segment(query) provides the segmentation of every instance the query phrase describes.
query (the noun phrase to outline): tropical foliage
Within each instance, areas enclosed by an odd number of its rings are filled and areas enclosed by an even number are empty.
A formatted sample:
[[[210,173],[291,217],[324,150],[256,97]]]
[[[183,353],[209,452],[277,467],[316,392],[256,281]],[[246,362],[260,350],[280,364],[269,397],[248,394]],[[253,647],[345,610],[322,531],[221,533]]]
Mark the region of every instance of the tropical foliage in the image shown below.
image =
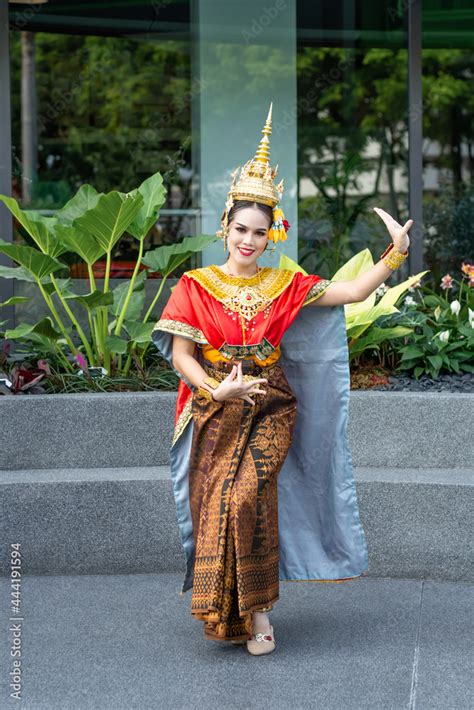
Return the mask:
[[[36,285],[51,314],[35,323],[22,323],[14,329],[7,329],[4,334],[6,339],[32,344],[40,355],[54,355],[60,360],[65,371],[74,374],[77,361],[86,377],[99,368],[101,374],[127,377],[132,363],[143,370],[144,359],[151,340],[153,325],[152,315],[168,277],[194,253],[216,240],[213,236],[188,237],[173,245],[162,246],[144,253],[143,246],[146,236],[158,219],[160,209],[166,197],[161,174],[157,173],[146,179],[138,188],[126,193],[115,191],[100,193],[87,183],[51,218],[33,210],[23,211],[15,199],[0,195],[1,199],[28,234],[35,246],[0,241],[0,251],[17,263],[16,267],[0,266],[0,277],[30,281]],[[139,243],[139,253],[132,276],[114,288],[110,288],[110,273],[113,251],[126,232]],[[90,292],[84,295],[73,292],[72,279],[59,277],[68,268],[61,260],[61,255],[72,251],[85,262],[89,274]],[[160,273],[159,284],[149,306],[145,308],[145,283],[148,271]],[[93,266],[101,258],[107,259],[103,288],[96,287]],[[76,311],[80,308],[85,311],[89,327],[86,331],[81,325]],[[28,300],[23,297],[13,297],[0,306],[10,305]]]
[[[461,269],[462,277],[459,281],[446,274],[440,285],[446,295],[439,295],[427,286],[421,286],[421,279],[429,270],[423,271],[392,287],[383,284],[364,301],[345,305],[346,327],[348,339],[349,361],[353,367],[377,356],[379,365],[387,366],[394,373],[405,371],[416,378],[426,374],[436,379],[441,372],[470,373],[474,372],[472,357],[474,346],[474,267],[464,262]],[[364,249],[353,257],[330,278],[335,281],[352,280],[372,267],[373,262],[370,250]],[[280,268],[289,268],[306,273],[302,267],[283,255],[280,261]],[[449,301],[447,295],[449,289],[457,289],[457,298]],[[407,295],[407,291],[418,296]]]

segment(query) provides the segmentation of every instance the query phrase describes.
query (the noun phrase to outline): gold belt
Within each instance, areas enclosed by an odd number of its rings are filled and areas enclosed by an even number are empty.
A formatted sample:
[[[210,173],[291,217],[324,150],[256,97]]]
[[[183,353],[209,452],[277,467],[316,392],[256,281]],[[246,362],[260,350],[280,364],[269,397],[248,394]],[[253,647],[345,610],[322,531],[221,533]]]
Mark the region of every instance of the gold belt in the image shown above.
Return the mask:
[[[278,362],[267,366],[260,366],[251,359],[245,359],[226,362],[224,361],[219,361],[212,363],[204,358],[202,365],[209,376],[215,377],[218,381],[222,381],[232,370],[232,366],[238,362],[242,362],[243,377],[244,381],[251,380],[260,377],[266,378],[280,366]]]

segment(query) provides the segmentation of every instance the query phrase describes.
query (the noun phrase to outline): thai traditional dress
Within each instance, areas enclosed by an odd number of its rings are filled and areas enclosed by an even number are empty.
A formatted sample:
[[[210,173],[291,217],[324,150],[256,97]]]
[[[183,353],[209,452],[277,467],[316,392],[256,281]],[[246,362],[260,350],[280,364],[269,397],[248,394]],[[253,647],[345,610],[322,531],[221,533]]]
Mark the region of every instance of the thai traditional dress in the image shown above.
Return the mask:
[[[251,639],[253,611],[271,609],[279,597],[279,581],[344,581],[367,573],[368,556],[364,533],[360,520],[346,431],[349,390],[348,352],[343,307],[307,307],[329,287],[330,280],[290,270],[266,267],[250,278],[228,276],[216,265],[187,271],[176,284],[152,335],[153,342],[171,365],[173,334],[195,341],[194,356],[208,374],[221,381],[231,372],[233,364],[242,360],[244,379],[267,378],[259,387],[266,393],[249,394],[254,405],[238,396],[221,402],[210,401],[180,375],[171,454],[171,473],[179,528],[186,559],[186,571],[181,593],[192,588],[191,614],[204,622],[204,637],[217,640]]]

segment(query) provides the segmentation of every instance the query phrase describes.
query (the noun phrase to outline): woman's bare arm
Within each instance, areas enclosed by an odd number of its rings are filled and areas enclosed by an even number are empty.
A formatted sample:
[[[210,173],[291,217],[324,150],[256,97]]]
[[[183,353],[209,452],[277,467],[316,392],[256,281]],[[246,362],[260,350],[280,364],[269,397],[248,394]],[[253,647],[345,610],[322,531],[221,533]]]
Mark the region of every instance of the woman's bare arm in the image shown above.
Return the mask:
[[[196,343],[188,338],[175,335],[173,337],[172,359],[173,367],[190,382],[193,386],[198,387],[202,386],[210,390],[206,385],[203,385],[203,379],[208,375],[194,356]]]
[[[366,272],[360,275],[353,280],[332,282],[327,288],[322,295],[315,300],[309,303],[308,306],[332,306],[363,301],[379,286],[387,280],[394,271],[382,261],[380,261],[375,264]]]

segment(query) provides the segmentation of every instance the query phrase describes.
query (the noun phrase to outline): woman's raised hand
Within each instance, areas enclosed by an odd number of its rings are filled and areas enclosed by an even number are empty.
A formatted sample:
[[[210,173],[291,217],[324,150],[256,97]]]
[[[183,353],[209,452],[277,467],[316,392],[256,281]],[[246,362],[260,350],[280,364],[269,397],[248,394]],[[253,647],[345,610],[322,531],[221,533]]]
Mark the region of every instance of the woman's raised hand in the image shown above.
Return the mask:
[[[238,366],[234,365],[232,370],[226,378],[220,382],[219,386],[213,391],[213,396],[216,401],[223,401],[232,398],[241,398],[255,405],[255,402],[249,396],[249,394],[265,394],[267,391],[258,388],[259,383],[267,383],[267,378],[257,378],[251,381],[246,381],[243,379],[242,364],[239,360]]]
[[[413,220],[410,219],[402,226],[385,211],[377,207],[372,208],[384,222],[394,243],[394,247],[400,252],[404,252],[409,248],[410,240],[407,233],[413,224]]]

